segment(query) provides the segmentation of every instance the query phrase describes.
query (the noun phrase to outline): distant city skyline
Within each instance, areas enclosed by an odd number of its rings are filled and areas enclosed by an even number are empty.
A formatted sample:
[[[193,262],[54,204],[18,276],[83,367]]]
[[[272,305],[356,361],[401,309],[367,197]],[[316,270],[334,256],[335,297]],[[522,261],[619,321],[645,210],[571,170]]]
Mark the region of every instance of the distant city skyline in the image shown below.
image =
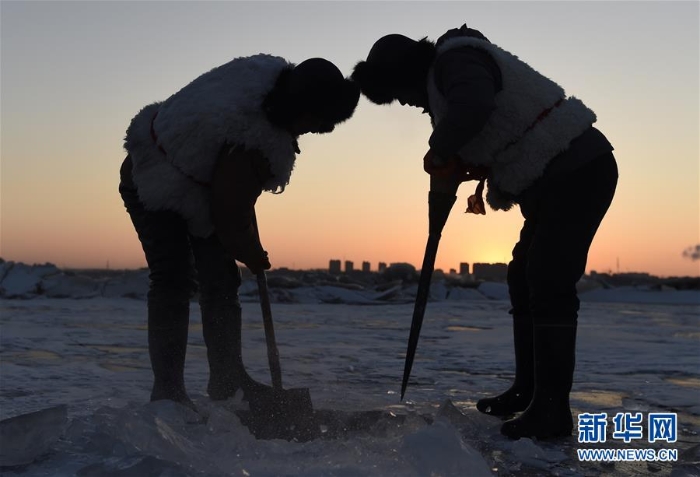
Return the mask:
[[[372,273],[381,273],[393,265],[410,265],[419,273],[421,269],[420,265],[416,265],[406,261],[386,262],[378,262],[376,267],[371,267],[371,262],[363,261],[360,269],[354,268],[354,261],[350,260],[343,261],[331,259],[328,265],[319,267],[290,267],[286,266],[274,267],[270,270],[317,271],[325,271],[338,274],[347,274],[344,265],[351,262],[353,266],[351,273],[367,272]],[[592,269],[586,272],[587,275],[608,275],[653,276],[661,278],[668,277],[698,277],[698,275],[657,275],[643,270],[632,270]],[[477,265],[484,265],[489,266],[494,265],[507,267],[509,262],[476,262],[472,263],[460,262],[457,267],[436,267],[435,270],[444,273],[454,273],[460,275],[475,275],[473,267]],[[28,262],[19,262],[31,266],[44,266],[48,264],[67,270],[110,270],[114,271],[146,268],[146,264],[136,267],[111,267],[108,260],[103,266],[76,267],[60,266],[55,263],[46,261],[26,263]],[[338,269],[333,268],[332,262],[338,262]],[[464,272],[464,264],[470,267],[468,272]],[[14,262],[0,257],[1,261]],[[370,264],[369,268],[365,270],[365,264]]]
[[[413,266],[418,272],[422,267],[406,261],[387,262],[383,261],[376,262],[376,267],[372,267],[372,262],[362,261],[362,269],[354,268],[355,260],[351,260],[329,259],[327,267],[311,268],[315,270],[327,270],[333,273],[347,273],[349,263],[351,267],[350,272],[380,272],[393,265],[406,264]],[[507,266],[510,261],[496,262],[466,262],[462,261],[455,266],[449,266],[445,268],[436,267],[436,270],[451,271],[461,275],[470,274],[474,274],[474,266]],[[642,274],[654,275],[649,272],[641,270],[620,270],[618,265],[616,270],[610,269],[590,270],[589,273],[598,274]],[[284,269],[290,267],[280,267]],[[304,268],[296,270],[304,270]]]

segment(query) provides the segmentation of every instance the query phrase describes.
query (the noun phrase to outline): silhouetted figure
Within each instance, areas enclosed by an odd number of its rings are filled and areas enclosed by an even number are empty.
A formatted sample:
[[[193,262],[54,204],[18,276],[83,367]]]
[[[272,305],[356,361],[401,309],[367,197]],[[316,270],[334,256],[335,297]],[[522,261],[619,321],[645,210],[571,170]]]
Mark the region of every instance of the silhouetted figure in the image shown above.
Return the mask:
[[[256,201],[262,191],[281,192],[289,182],[298,150],[297,137],[306,133],[328,133],[353,114],[360,94],[357,86],[342,75],[335,65],[321,58],[308,59],[296,66],[279,57],[260,54],[235,59],[200,76],[164,101],[148,105],[134,117],[126,133],[125,148],[128,154],[122,165],[119,190],[143,248],[150,271],[150,286],[148,294],[148,346],[154,377],[151,400],[169,399],[193,406],[185,390],[183,375],[188,334],[189,301],[198,287],[204,339],[206,344],[210,375],[207,390],[211,399],[224,400],[241,388],[248,400],[264,386],[252,380],[245,371],[241,354],[241,309],[238,297],[241,275],[235,260],[242,262],[254,273],[272,267],[260,242],[254,218]]]
[[[383,36],[372,47],[366,60],[357,64],[351,77],[359,83],[363,93],[375,104],[399,103],[418,107],[429,113],[433,128],[423,166],[431,176],[431,190],[456,192],[460,181],[479,180],[476,194],[469,198],[468,212],[485,214],[481,195],[484,183],[488,183],[487,201],[493,210],[508,210],[518,204],[525,221],[508,267],[508,282],[512,308],[516,367],[515,383],[501,395],[480,400],[476,406],[481,412],[504,417],[523,410],[523,414],[503,424],[502,433],[512,438],[531,437],[543,438],[570,435],[573,427],[569,398],[574,372],[578,302],[576,284],[585,271],[589,247],[614,195],[618,174],[612,146],[593,125],[597,116],[578,99],[566,95],[563,89],[516,57],[493,44],[479,32],[464,26],[448,31],[434,43],[424,38],[416,41],[398,34]]]

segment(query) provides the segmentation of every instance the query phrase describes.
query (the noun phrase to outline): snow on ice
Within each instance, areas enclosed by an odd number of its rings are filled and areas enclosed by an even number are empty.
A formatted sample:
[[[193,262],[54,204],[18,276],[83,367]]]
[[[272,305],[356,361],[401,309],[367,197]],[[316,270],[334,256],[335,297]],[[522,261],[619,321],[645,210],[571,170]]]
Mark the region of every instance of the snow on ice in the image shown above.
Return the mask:
[[[513,374],[512,342],[506,286],[499,283],[473,283],[460,286],[446,279],[434,282],[406,400],[400,403],[398,394],[416,284],[397,280],[369,285],[334,281],[322,274],[312,277],[270,275],[273,309],[285,387],[309,387],[315,410],[336,416],[336,422],[322,427],[322,437],[306,442],[255,439],[235,413],[248,408],[239,395],[223,403],[212,403],[206,395],[207,367],[198,306],[193,301],[185,381],[199,412],[168,402],[148,403],[151,379],[145,332],[145,300],[147,270],[96,275],[61,270],[53,266],[0,262],[0,475],[7,476],[366,476],[623,476],[654,475],[678,477],[700,475],[700,291],[644,287],[608,288],[587,285],[581,295],[576,375],[572,395],[574,418],[578,413],[673,412],[678,414],[678,442],[659,447],[679,449],[678,462],[579,462],[576,449],[595,445],[577,443],[576,436],[558,441],[508,440],[499,434],[501,420],[476,412],[474,404],[481,397],[506,389]],[[244,314],[244,359],[252,376],[269,384],[264,335],[254,281],[248,278],[240,289]],[[655,448],[644,440],[627,444],[611,438],[609,424],[606,448]]]

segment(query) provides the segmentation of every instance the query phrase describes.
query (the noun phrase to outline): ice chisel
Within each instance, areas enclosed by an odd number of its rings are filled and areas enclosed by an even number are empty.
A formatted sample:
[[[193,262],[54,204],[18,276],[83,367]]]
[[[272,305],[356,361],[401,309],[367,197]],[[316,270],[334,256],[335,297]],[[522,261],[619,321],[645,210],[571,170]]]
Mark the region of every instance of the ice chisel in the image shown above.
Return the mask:
[[[429,191],[429,233],[419,280],[405,362],[401,393],[401,400],[403,400],[410,376],[429,294],[431,280],[434,268],[438,247],[442,232],[452,207],[456,199],[455,195],[442,192]]]

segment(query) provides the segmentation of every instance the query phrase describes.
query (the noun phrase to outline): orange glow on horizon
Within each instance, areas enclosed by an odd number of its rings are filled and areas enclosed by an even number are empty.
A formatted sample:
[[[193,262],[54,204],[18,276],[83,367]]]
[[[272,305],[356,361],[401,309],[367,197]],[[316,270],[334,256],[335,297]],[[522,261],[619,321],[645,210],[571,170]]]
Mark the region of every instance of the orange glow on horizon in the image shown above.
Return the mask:
[[[0,218],[0,258],[29,264],[50,262],[64,268],[137,268],[145,266],[142,249],[117,192],[125,131],[132,117],[146,104],[166,98],[206,70],[237,57],[266,51],[297,63],[313,54],[331,59],[347,75],[379,36],[392,32],[434,40],[466,15],[490,40],[519,56],[589,105],[598,117],[597,127],[612,141],[620,172],[617,193],[591,247],[586,272],[645,272],[659,276],[700,276],[700,263],[681,256],[684,250],[700,243],[700,92],[697,2],[617,2],[613,8],[606,2],[511,2],[506,16],[500,2],[403,2],[400,17],[388,3],[377,2],[374,9],[362,9],[350,2],[279,2],[271,11],[269,2],[209,2],[204,10],[193,2],[177,2],[165,10],[156,2],[4,2],[2,8],[2,154]],[[326,135],[303,135],[300,154],[288,189],[281,195],[262,194],[257,209],[263,243],[275,267],[327,269],[329,259],[352,260],[358,269],[367,260],[375,271],[379,262],[421,264],[427,236],[427,178],[421,166],[431,132],[430,118],[414,108],[374,105],[362,97],[353,117]],[[436,267],[448,271],[463,262],[508,262],[523,221],[518,209],[470,217],[462,213],[474,184],[463,185],[441,240]],[[161,39],[157,56],[142,44]],[[143,30],[131,21],[134,17],[151,28]],[[171,31],[178,31],[178,41],[167,41]]]

